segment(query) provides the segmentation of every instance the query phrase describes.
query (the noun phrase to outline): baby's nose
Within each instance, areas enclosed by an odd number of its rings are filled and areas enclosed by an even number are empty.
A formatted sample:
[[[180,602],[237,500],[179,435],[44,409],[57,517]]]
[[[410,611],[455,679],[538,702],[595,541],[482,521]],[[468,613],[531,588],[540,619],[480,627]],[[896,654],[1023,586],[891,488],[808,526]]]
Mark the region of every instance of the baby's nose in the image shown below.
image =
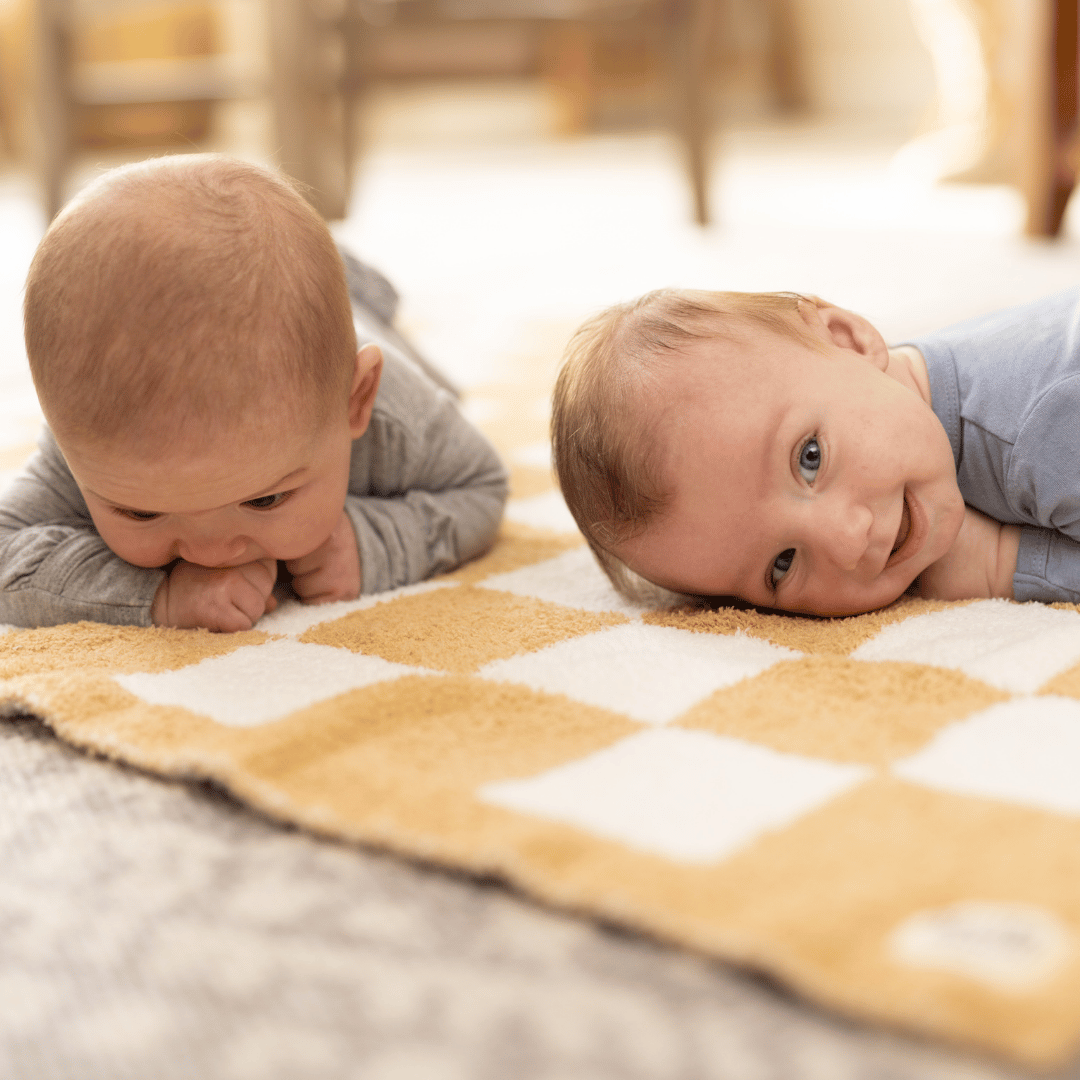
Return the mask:
[[[181,539],[178,545],[178,552],[181,558],[188,562],[207,567],[222,566],[236,561],[244,553],[245,541],[241,537],[192,537]]]
[[[825,543],[834,562],[844,571],[852,571],[857,568],[868,547],[871,527],[873,523],[873,515],[867,507],[849,503],[838,507],[826,525]]]

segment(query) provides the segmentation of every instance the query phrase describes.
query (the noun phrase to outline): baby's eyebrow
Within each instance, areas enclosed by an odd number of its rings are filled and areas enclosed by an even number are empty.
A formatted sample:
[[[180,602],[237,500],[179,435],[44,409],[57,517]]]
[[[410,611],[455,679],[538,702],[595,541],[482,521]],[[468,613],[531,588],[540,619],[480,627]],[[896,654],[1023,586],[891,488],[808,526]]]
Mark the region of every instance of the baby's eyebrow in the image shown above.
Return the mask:
[[[254,499],[281,492],[282,488],[295,478],[306,471],[306,466],[301,466],[259,492],[241,501],[250,501]]]
[[[145,514],[160,513],[156,511],[150,511],[120,503],[116,501],[103,496],[87,486],[84,491],[115,509]]]

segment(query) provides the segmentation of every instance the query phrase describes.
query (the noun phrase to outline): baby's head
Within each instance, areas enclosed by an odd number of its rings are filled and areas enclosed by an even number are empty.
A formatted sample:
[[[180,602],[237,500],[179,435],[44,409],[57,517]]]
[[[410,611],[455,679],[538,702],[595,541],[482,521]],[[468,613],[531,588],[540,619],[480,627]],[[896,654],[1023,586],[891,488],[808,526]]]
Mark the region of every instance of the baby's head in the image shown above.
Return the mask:
[[[882,606],[899,597],[921,571],[946,553],[956,536],[964,514],[949,437],[931,409],[921,356],[890,349],[867,320],[815,298],[789,294],[751,294],[662,290],[607,310],[586,323],[572,339],[557,383],[552,418],[553,455],[563,494],[576,521],[615,586],[632,599],[655,601],[665,592],[694,597],[733,597],[764,607],[821,614],[849,614]]]
[[[104,539],[119,555],[138,565],[159,567],[179,557],[205,565],[237,565],[260,557],[296,558],[320,546],[340,518],[347,488],[351,440],[367,427],[382,361],[374,345],[358,352],[342,262],[324,222],[286,181],[268,170],[212,154],[160,158],[105,173],[76,197],[53,222],[35,256],[28,277],[24,310],[27,350],[42,409]]]

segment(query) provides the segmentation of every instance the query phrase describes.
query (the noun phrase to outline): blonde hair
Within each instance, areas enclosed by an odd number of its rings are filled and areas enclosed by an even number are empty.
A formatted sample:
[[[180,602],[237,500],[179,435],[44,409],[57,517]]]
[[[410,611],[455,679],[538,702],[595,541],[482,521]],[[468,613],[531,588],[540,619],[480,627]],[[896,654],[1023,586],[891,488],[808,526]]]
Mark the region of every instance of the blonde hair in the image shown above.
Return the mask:
[[[349,393],[357,345],[342,260],[325,224],[297,190],[278,174],[248,163],[215,155],[183,155],[150,160],[105,172],[74,199],[53,222],[35,254],[27,279],[24,309],[25,338],[33,379],[47,419],[59,435],[98,441],[124,439],[138,443],[198,436],[216,426],[268,427],[274,421],[258,414],[273,399],[278,421],[283,414],[316,422]]]
[[[662,442],[656,430],[658,410],[641,408],[650,393],[659,391],[662,365],[698,342],[713,339],[735,341],[751,327],[795,339],[813,349],[822,345],[800,313],[800,303],[821,304],[818,298],[792,293],[749,293],[662,289],[607,309],[583,323],[568,344],[554,392],[551,431],[553,461],[564,498],[578,526],[613,585],[628,599],[658,607],[704,600],[671,592],[635,574],[616,554],[618,547],[644,530],[666,508],[672,493],[661,477]]]

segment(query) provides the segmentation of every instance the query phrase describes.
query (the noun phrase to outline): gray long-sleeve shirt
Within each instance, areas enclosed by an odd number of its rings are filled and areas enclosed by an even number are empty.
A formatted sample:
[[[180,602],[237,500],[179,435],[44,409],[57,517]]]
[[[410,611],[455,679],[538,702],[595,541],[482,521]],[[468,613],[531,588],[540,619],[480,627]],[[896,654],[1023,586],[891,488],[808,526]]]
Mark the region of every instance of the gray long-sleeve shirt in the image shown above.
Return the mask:
[[[378,592],[426,578],[481,553],[492,542],[507,494],[507,473],[489,442],[459,412],[451,397],[385,345],[383,374],[369,427],[353,444],[346,512],[356,534],[365,593]],[[0,623],[41,627],[83,619],[115,624],[149,625],[152,601],[165,571],[135,567],[116,556],[98,535],[84,500],[51,433],[46,428],[37,452],[0,500]]]
[[[1075,288],[1029,304],[974,319],[909,342],[920,350],[927,361],[933,409],[949,435],[956,464],[958,484],[965,502],[998,521],[1023,526],[1014,583],[1014,596],[1019,600],[1080,602],[1080,289]]]

